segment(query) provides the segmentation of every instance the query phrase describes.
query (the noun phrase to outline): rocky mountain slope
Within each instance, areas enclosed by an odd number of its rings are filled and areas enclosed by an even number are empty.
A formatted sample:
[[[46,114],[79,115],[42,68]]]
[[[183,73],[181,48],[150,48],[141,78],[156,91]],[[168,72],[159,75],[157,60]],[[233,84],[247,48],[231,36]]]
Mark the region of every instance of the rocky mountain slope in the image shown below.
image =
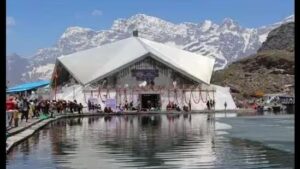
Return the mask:
[[[266,41],[264,42],[263,42],[262,46],[258,51],[258,52],[262,51],[271,50],[281,50],[294,51],[294,45],[295,41],[294,36],[294,23],[289,23],[281,26],[280,29],[275,29],[268,34],[268,37]]]
[[[283,92],[286,85],[293,85],[294,83],[294,23],[287,23],[271,31],[268,36],[266,41],[262,45],[256,54],[238,61],[231,64],[226,68],[215,72],[212,78],[212,83],[221,85],[226,86],[230,86],[237,100],[242,100],[249,97],[253,96],[258,93],[272,93]]]
[[[22,75],[24,72],[29,71],[28,64],[29,66],[29,60],[25,58],[21,57],[18,55],[14,53],[6,57],[6,75],[8,83],[8,86],[14,84],[19,81],[25,81],[24,77]]]
[[[259,28],[243,28],[236,22],[229,18],[225,18],[221,24],[216,24],[209,20],[206,20],[200,23],[184,23],[176,24],[163,20],[159,18],[142,14],[138,14],[126,19],[118,19],[113,22],[111,29],[96,31],[88,28],[76,27],[70,27],[63,33],[54,46],[38,50],[34,56],[27,58],[27,62],[21,62],[22,66],[19,65],[19,61],[12,62],[8,62],[9,69],[7,73],[7,78],[13,83],[19,83],[25,81],[30,81],[40,79],[46,79],[50,78],[56,58],[60,56],[87,49],[126,38],[132,36],[132,30],[139,30],[139,36],[152,40],[160,42],[186,50],[204,55],[209,55],[217,58],[215,68],[216,70],[224,68],[227,64],[255,53],[264,41],[269,32],[283,23],[289,22],[294,20],[294,15],[288,17],[277,23]],[[20,69],[23,68],[20,75],[15,76],[14,69]],[[6,60],[10,60],[9,55]],[[24,61],[24,58],[19,59]]]

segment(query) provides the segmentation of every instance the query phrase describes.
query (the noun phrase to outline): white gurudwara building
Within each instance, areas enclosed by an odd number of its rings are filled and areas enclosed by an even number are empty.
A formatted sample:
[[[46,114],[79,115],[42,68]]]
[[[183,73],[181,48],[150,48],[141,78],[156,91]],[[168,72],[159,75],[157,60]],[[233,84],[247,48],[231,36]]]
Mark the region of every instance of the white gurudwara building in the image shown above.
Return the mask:
[[[236,106],[231,96],[229,89],[223,87],[210,84],[210,82],[215,62],[215,58],[210,56],[205,56],[183,50],[136,36],[122,40],[57,58],[54,72],[52,78],[52,85],[55,90],[55,99],[77,100],[85,105],[89,99],[95,100],[103,108],[108,101],[118,105],[132,102],[134,106],[140,106],[146,109],[149,103],[154,107],[164,110],[169,102],[175,103],[181,107],[190,103],[192,110],[202,110],[207,108],[206,104],[207,100],[215,100],[216,105],[216,109],[224,109],[224,103],[227,102],[227,109],[235,109]]]

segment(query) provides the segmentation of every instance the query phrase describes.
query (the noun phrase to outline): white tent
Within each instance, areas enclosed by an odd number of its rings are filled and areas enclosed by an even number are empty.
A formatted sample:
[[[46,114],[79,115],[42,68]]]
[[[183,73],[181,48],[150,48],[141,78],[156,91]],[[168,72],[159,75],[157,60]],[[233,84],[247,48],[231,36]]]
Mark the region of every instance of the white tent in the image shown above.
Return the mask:
[[[131,37],[126,39],[94,48],[82,51],[68,55],[62,56],[57,59],[57,63],[61,63],[68,72],[82,85],[86,85],[111,75],[128,66],[140,61],[146,57],[151,57],[156,60],[167,65],[171,68],[200,83],[210,84],[210,81],[215,61],[215,58],[209,56],[205,56],[193,53],[173,47],[168,46],[160,43],[155,42],[138,37]]]

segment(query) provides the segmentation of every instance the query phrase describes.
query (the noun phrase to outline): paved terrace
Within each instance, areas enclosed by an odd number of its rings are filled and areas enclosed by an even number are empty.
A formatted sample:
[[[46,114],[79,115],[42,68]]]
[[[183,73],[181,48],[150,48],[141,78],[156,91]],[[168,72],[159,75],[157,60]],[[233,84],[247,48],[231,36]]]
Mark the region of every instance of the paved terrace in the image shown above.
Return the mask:
[[[156,111],[144,112],[128,111],[121,113],[108,113],[96,112],[98,113],[92,112],[87,112],[80,114],[76,113],[54,114],[54,118],[42,119],[30,119],[26,123],[24,119],[21,123],[20,121],[18,127],[11,128],[7,130],[8,137],[6,142],[7,144],[6,149],[6,153],[8,153],[11,148],[26,139],[32,135],[37,131],[49,123],[58,119],[62,118],[75,117],[94,116],[98,116],[117,115],[141,115],[146,114],[144,115],[153,114],[183,114],[187,113],[191,114],[208,113],[212,113],[215,111],[202,110],[204,111],[179,112],[175,111]],[[255,111],[251,109],[239,109],[235,110],[226,110],[226,113],[227,112],[235,112],[239,114],[250,113],[254,113]],[[216,110],[215,113],[224,113],[225,111],[225,110]]]

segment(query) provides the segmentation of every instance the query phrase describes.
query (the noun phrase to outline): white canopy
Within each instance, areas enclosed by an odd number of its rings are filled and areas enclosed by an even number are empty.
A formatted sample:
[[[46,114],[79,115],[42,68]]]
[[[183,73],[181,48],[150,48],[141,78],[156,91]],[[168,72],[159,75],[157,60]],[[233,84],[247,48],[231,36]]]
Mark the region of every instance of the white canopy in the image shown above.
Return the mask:
[[[141,60],[148,56],[165,64],[171,68],[198,82],[203,82],[209,85],[215,61],[215,58],[209,56],[205,56],[193,53],[173,47],[168,46],[160,43],[155,42],[138,37],[131,37],[119,41],[107,44],[94,48],[59,57],[57,61],[61,63],[65,68],[77,81],[83,85],[86,85],[98,80],[102,79],[119,71],[120,70]]]

